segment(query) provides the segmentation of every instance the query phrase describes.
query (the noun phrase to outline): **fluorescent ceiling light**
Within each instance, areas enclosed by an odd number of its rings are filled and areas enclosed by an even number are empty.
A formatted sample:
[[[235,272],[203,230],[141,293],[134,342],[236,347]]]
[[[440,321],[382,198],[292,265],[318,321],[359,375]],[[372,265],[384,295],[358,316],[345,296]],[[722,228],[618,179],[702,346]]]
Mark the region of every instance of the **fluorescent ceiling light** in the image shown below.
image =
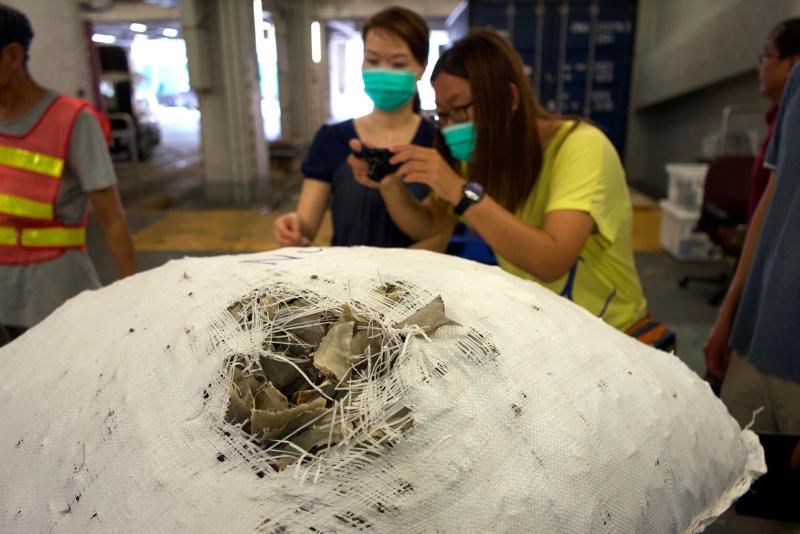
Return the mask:
[[[130,30],[139,33],[145,32],[147,30],[147,26],[143,24],[139,23],[133,23],[131,24],[130,25]]]
[[[96,33],[92,35],[92,41],[98,43],[108,44],[112,44],[116,42],[116,37],[112,35]]]
[[[178,30],[173,28],[164,28],[162,32],[162,34],[166,37],[173,38],[178,36]]]
[[[321,63],[321,34],[320,23],[316,21],[311,23],[311,49],[312,61],[315,63]]]

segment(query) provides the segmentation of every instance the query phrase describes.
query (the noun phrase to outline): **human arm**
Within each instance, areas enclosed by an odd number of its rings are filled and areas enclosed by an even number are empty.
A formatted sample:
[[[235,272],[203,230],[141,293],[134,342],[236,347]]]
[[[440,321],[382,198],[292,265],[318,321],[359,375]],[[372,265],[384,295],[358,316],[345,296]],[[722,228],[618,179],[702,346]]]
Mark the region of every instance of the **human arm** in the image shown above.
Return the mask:
[[[118,273],[121,278],[135,273],[136,269],[135,255],[131,236],[128,228],[126,215],[119,196],[116,175],[103,132],[96,116],[88,109],[84,109],[77,115],[71,135],[67,163],[72,172],[78,177],[81,187],[92,206]]]
[[[558,209],[547,212],[541,227],[534,227],[519,218],[486,194],[483,200],[469,208],[464,215],[465,219],[497,253],[519,268],[546,282],[554,281],[566,274],[574,263],[594,227],[594,221],[589,212],[575,209]],[[396,147],[396,161],[404,163],[397,172],[408,182],[418,182],[427,184],[438,196],[451,205],[457,205],[462,196],[463,182],[449,167],[435,150],[410,146]]]
[[[432,237],[421,240],[414,243],[408,247],[412,249],[429,250],[435,252],[444,253],[448,246],[455,224],[453,224],[448,228]]]
[[[343,125],[323,125],[316,133],[300,169],[304,177],[296,211],[278,217],[273,225],[274,238],[282,246],[308,246],[316,237],[329,202],[332,189],[333,174],[344,158],[347,148],[339,132]]]
[[[731,349],[728,343],[741,296],[744,288],[761,231],[775,188],[776,177],[774,171],[770,178],[766,189],[758,204],[748,229],[743,248],[735,274],[721,306],[718,312],[716,320],[704,347],[705,360],[709,374],[721,380],[725,375],[730,359]]]
[[[576,261],[592,231],[594,223],[590,213],[574,210],[562,210],[547,212],[541,228],[534,227],[526,223],[507,210],[488,195],[484,199],[467,210],[464,216],[467,222],[491,247],[495,252],[517,267],[547,283],[557,280],[566,274]]]
[[[303,182],[296,211],[281,216],[276,219],[273,226],[274,235],[277,242],[282,246],[289,246],[308,245],[315,239],[321,225],[324,214],[329,201],[331,189],[330,183],[314,179],[305,178]]]
[[[88,192],[89,200],[93,208],[120,278],[134,274],[136,270],[136,262],[132,239],[128,227],[125,212],[120,200],[116,185],[101,190]]]

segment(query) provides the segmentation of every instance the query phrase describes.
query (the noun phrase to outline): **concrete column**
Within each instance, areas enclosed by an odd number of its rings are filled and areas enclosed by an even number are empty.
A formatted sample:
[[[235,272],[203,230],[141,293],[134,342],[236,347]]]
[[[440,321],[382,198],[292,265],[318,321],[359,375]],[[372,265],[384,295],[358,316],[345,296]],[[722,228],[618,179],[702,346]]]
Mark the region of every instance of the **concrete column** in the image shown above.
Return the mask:
[[[63,0],[56,2],[49,0],[3,0],[4,3],[19,10],[27,15],[33,25],[34,37],[30,53],[29,70],[36,81],[42,85],[69,96],[82,96],[91,99],[92,87],[88,47],[78,3],[74,0]]]
[[[278,55],[279,87],[282,116],[283,139],[303,145],[309,142],[318,128],[326,121],[329,113],[329,106],[327,49],[324,20],[317,19],[316,14],[317,3],[312,0],[273,0],[264,2],[264,7],[271,12],[275,24]],[[321,26],[322,62],[313,63],[311,56],[311,23],[315,20],[319,21]]]
[[[268,148],[264,138],[261,112],[253,5],[252,0],[185,0],[181,4],[184,36],[186,41],[191,85],[198,95],[201,114],[202,147],[206,178],[206,198],[243,204],[252,201],[263,192],[268,174]]]

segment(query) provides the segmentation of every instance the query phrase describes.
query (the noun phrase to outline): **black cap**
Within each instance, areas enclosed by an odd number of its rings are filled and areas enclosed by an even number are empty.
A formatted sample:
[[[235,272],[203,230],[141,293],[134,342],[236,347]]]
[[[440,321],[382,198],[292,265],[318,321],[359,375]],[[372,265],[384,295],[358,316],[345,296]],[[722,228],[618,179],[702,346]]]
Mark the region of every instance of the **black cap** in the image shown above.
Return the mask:
[[[18,10],[0,3],[0,49],[12,43],[20,43],[25,51],[25,55],[26,61],[28,56],[28,52],[34,33],[30,22],[27,16]]]

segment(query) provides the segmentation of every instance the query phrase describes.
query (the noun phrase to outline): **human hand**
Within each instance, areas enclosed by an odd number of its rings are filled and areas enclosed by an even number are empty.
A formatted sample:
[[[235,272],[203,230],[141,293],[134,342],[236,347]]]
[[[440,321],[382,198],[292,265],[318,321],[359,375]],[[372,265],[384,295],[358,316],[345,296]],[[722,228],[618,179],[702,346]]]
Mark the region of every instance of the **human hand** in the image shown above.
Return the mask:
[[[794,449],[790,460],[790,464],[792,468],[796,469],[800,469],[800,442],[799,440]]]
[[[279,245],[284,246],[306,246],[310,244],[309,240],[301,231],[301,221],[299,216],[295,211],[281,216],[276,219],[273,225],[274,236]]]
[[[368,163],[364,160],[357,158],[354,154],[361,152],[362,148],[374,148],[369,144],[354,138],[350,140],[348,144],[353,152],[348,156],[347,161],[352,170],[354,178],[360,185],[372,189],[376,189],[380,188],[381,183],[373,180],[368,177]]]
[[[714,325],[704,346],[704,351],[707,370],[710,375],[720,380],[724,379],[730,361],[731,353],[731,349],[728,343],[732,327],[733,319],[722,309]]]
[[[414,145],[401,145],[388,148],[396,154],[389,162],[393,164],[402,164],[397,172],[405,183],[422,183],[427,185],[441,198],[454,205],[458,204],[462,196],[464,181],[450,166],[436,149],[422,147]]]
[[[798,441],[794,448],[794,451],[792,451],[792,457],[790,461],[789,459],[789,464],[795,469],[800,469],[800,441]]]

